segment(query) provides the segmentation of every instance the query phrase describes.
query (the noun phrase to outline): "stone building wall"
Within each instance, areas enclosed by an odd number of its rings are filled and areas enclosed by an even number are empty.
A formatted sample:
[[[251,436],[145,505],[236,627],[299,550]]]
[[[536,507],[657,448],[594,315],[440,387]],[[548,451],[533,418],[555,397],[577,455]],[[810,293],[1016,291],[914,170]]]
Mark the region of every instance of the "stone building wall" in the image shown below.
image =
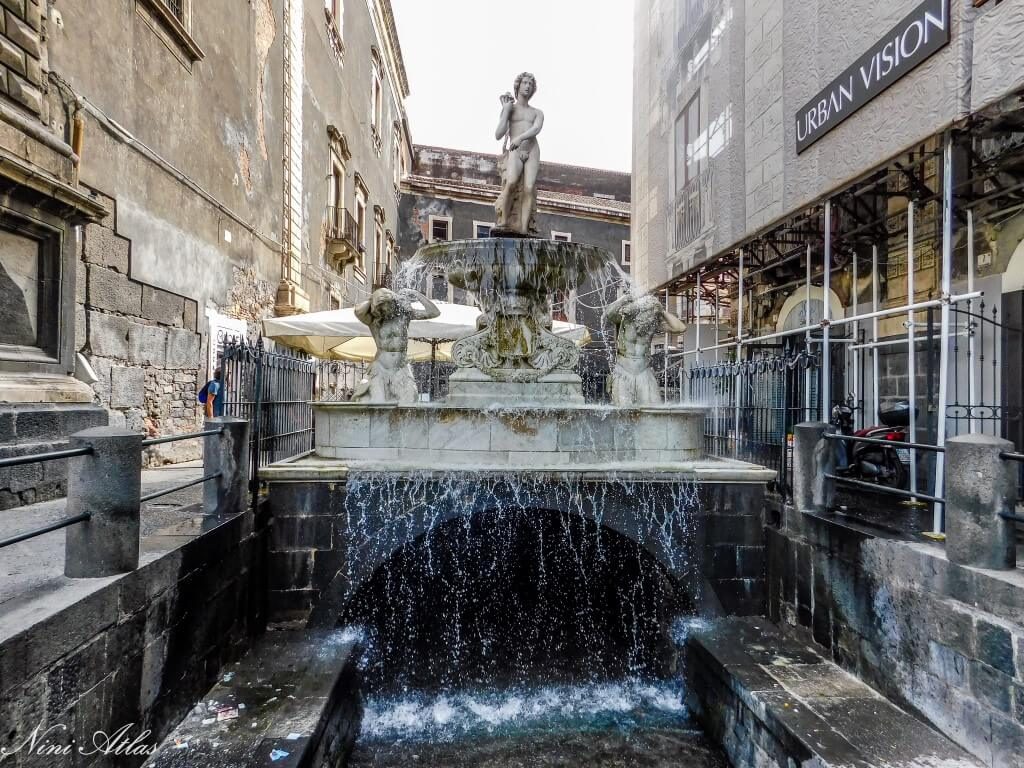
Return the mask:
[[[834,661],[899,705],[916,714],[991,767],[1020,766],[1024,747],[1024,580],[1019,569],[1000,573],[950,564],[941,545],[888,538],[840,521],[805,515],[787,507],[769,515],[778,525],[767,529],[768,616],[772,621],[806,630]]]
[[[108,411],[109,424],[156,436],[194,431],[201,423],[202,411],[196,397],[206,373],[198,330],[197,302],[131,278],[131,241],[116,234],[116,202],[107,200],[111,214],[102,222],[84,227],[80,256],[76,319],[76,348],[86,356],[99,379],[93,385],[98,401]],[[201,447],[197,441],[185,441],[147,449],[149,462],[182,461],[201,458]]]
[[[42,10],[39,0],[9,0],[4,2],[0,22],[0,91],[34,114],[47,121],[47,105],[43,95],[45,51],[41,38]]]

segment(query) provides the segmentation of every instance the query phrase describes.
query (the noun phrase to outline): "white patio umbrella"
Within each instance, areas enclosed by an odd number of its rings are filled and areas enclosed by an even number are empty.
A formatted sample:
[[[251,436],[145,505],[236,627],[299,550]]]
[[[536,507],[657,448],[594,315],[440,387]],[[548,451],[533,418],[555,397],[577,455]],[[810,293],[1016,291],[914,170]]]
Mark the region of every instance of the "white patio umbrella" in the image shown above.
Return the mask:
[[[353,308],[264,319],[264,335],[289,346],[301,349],[319,358],[356,362],[373,360],[377,351],[368,327],[356,318]],[[411,362],[441,361],[450,360],[451,342],[476,332],[480,311],[477,307],[434,301],[441,314],[433,319],[411,321],[409,331],[409,358]],[[573,340],[579,347],[590,341],[589,331],[583,326],[554,320],[552,330],[556,334]]]

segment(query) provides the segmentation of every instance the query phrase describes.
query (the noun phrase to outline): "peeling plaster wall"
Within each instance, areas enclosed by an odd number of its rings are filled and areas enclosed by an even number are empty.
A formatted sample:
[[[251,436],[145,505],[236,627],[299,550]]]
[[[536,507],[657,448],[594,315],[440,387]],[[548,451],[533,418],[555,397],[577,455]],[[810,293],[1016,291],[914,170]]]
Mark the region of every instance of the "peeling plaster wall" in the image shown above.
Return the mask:
[[[51,24],[51,66],[76,94],[84,98],[266,239],[257,237],[166,168],[146,157],[88,110],[83,111],[87,124],[80,180],[117,201],[119,235],[131,241],[131,278],[227,310],[234,266],[250,265],[276,283],[280,275],[280,260],[273,243],[281,233],[281,99],[280,0],[264,0],[241,7],[232,0],[206,0],[192,3],[193,36],[206,58],[189,65],[180,48],[170,43],[136,7],[136,1],[96,0],[90,3],[60,3],[61,25]]]

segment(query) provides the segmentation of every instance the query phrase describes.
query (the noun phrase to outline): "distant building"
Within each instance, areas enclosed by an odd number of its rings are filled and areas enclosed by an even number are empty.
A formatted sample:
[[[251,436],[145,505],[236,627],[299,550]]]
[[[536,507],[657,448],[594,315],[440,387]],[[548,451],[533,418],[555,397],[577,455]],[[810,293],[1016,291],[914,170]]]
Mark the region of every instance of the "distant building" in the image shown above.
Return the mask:
[[[403,183],[399,215],[398,243],[402,260],[410,258],[420,246],[435,241],[488,237],[495,218],[494,204],[501,188],[496,155],[417,145],[413,148],[413,166]],[[542,237],[589,244],[608,250],[625,273],[630,272],[631,257],[630,230],[630,175],[626,173],[542,162],[538,183],[538,224]],[[593,371],[593,381],[586,383],[596,398],[603,381],[599,367],[607,361],[602,352],[607,344],[601,322],[601,307],[606,301],[598,284],[589,281],[571,294],[552,298],[554,318],[588,326],[592,340],[590,347],[599,370]],[[431,298],[462,303],[466,297],[439,274],[432,277],[427,287]]]

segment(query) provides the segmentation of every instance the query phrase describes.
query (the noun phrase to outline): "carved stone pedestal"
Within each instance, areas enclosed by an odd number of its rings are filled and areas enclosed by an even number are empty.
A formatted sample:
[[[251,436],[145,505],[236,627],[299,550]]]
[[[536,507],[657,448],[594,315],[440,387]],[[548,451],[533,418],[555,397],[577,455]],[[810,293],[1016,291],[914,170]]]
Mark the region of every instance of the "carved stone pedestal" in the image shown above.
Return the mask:
[[[555,370],[539,378],[526,381],[516,381],[514,371],[508,371],[502,379],[498,380],[476,368],[463,368],[453,373],[449,380],[449,393],[445,403],[455,406],[469,406],[484,409],[493,407],[520,406],[551,406],[584,403],[581,378],[574,372],[566,370]]]

